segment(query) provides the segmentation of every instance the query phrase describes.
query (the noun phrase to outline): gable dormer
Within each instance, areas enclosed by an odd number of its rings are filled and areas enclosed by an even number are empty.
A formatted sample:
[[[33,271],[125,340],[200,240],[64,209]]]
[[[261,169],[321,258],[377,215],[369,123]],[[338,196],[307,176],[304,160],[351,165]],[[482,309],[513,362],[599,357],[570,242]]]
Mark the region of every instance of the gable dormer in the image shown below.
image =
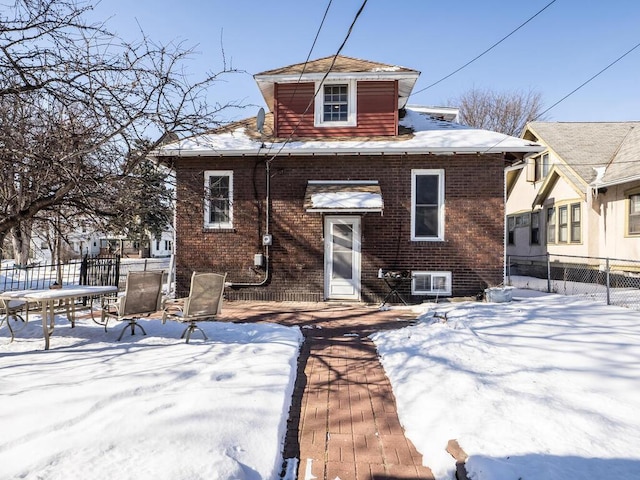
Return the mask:
[[[254,76],[269,109],[274,115],[274,136],[282,138],[287,137],[302,138],[394,136],[398,134],[398,113],[406,104],[420,72],[406,68],[342,56],[332,56],[305,63],[301,63],[260,73]]]

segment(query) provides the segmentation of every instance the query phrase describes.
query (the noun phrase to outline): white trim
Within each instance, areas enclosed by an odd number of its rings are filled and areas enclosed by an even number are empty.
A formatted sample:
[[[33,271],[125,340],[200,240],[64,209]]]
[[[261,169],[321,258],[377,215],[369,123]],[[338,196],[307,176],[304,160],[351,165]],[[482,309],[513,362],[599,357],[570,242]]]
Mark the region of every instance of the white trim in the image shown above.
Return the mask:
[[[362,81],[407,80],[415,83],[419,76],[419,72],[380,71],[380,72],[333,72],[328,75],[325,73],[305,73],[301,77],[299,73],[291,74],[255,75],[254,78],[257,83],[296,83],[308,81],[320,82],[326,75],[326,80],[331,83],[341,83],[358,80]]]
[[[233,170],[208,170],[204,172],[204,195],[203,199],[204,207],[204,229],[229,229],[233,228]],[[209,179],[213,176],[225,176],[229,177],[229,222],[217,222],[213,223],[209,221],[210,215],[210,203],[208,199]]]
[[[315,185],[319,184],[324,185],[330,184],[335,185],[377,185],[379,184],[378,180],[308,180],[308,185]]]
[[[445,210],[445,198],[444,194],[445,182],[445,174],[444,169],[412,169],[411,174],[411,241],[444,241]],[[416,177],[424,175],[438,175],[438,232],[436,236],[423,237],[415,235],[416,218],[415,214],[416,208]]]
[[[412,295],[452,295],[452,273],[449,271],[412,271],[411,276],[412,276],[411,289]],[[420,289],[416,288],[416,278],[420,276],[427,276],[427,275],[431,277],[430,288],[429,290]],[[434,279],[445,277],[445,288],[440,290],[434,289]]]
[[[319,81],[315,82],[315,88],[317,93],[314,99],[314,127],[355,127],[357,123],[357,81],[353,79],[345,79],[340,81],[328,80],[321,84]],[[347,85],[348,105],[347,121],[324,121],[324,87],[334,85]]]

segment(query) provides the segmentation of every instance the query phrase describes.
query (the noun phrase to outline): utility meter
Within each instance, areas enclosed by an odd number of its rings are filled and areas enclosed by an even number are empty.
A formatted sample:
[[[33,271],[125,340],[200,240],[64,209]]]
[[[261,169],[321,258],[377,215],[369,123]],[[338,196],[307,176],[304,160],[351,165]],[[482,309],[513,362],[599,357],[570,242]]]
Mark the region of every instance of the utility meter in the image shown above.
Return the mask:
[[[262,243],[264,246],[268,246],[272,245],[272,240],[273,242],[272,235],[270,234],[264,234],[262,237]]]

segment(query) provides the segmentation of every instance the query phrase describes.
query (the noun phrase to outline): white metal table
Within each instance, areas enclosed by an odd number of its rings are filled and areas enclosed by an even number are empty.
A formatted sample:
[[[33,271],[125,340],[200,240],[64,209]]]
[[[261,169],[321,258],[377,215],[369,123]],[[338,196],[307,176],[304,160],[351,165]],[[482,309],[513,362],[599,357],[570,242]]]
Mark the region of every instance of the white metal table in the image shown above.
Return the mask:
[[[49,350],[49,338],[53,331],[55,315],[54,312],[54,305],[56,301],[69,301],[84,297],[101,297],[119,292],[117,286],[99,286],[69,285],[56,289],[33,289],[14,291],[9,291],[0,293],[0,300],[7,302],[11,300],[16,300],[28,302],[37,303],[41,306],[43,335],[45,342],[45,350]],[[75,323],[74,310],[73,308],[70,320],[73,326]]]

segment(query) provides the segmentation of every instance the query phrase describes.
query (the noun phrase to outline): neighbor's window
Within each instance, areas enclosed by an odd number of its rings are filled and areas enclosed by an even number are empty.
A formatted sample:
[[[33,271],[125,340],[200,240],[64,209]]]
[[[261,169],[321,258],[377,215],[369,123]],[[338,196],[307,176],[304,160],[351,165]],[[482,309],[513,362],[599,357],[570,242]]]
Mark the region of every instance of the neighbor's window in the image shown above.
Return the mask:
[[[536,158],[536,180],[543,180],[547,175],[549,171],[549,155],[550,154],[546,153]]]
[[[565,243],[568,241],[568,208],[566,205],[558,208],[558,242]]]
[[[318,94],[315,99],[315,126],[324,126],[328,127],[333,126],[356,126],[356,87],[357,83],[354,81],[345,81],[337,83],[326,83],[322,85]]]
[[[437,170],[412,170],[412,186],[411,239],[415,241],[437,241],[444,240],[444,170],[440,169]]]
[[[634,194],[629,196],[629,204],[628,231],[629,235],[636,235],[640,234],[640,193],[638,194]]]
[[[534,182],[542,181],[547,176],[550,169],[550,163],[549,154],[545,153],[534,158],[530,158],[527,162],[526,179],[529,182]]]
[[[571,211],[571,242],[581,242],[581,207],[579,203],[570,205]]]
[[[539,227],[540,221],[540,212],[536,211],[531,213],[530,236],[530,244],[534,245],[539,245],[540,243]]]
[[[508,244],[510,245],[514,245],[515,243],[515,233],[516,217],[514,216],[509,216],[507,219],[507,226]]]
[[[547,209],[547,243],[552,244],[556,242],[556,220],[555,209],[556,208],[552,207]]]
[[[232,228],[233,206],[233,173],[230,171],[205,171],[205,216],[204,220],[205,228]]]

